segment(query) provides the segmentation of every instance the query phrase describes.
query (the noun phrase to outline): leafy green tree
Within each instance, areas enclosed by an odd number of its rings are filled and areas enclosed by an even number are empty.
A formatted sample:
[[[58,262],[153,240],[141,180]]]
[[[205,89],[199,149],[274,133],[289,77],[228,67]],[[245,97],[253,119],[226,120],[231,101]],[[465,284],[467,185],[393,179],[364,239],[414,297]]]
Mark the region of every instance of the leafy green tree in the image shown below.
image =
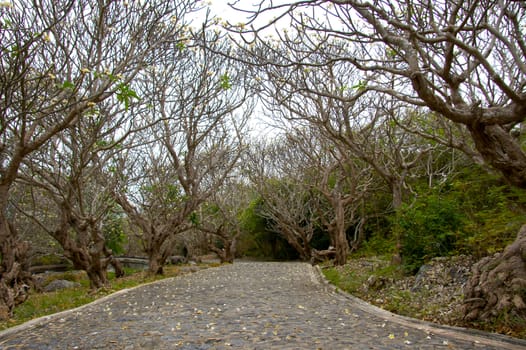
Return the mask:
[[[446,256],[457,251],[457,242],[461,237],[465,219],[456,200],[437,193],[432,193],[419,198],[411,205],[405,205],[394,215],[394,230],[400,237],[402,261],[405,270],[410,273],[416,272],[421,266],[432,258],[439,256]]]

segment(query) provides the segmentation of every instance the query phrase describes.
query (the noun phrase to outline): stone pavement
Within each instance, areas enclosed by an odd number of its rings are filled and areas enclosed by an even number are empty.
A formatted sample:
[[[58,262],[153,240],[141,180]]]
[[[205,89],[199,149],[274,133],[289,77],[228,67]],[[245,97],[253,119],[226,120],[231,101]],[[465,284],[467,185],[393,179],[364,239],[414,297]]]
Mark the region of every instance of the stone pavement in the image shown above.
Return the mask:
[[[120,292],[80,308],[36,320],[0,333],[0,349],[360,349],[526,349],[526,342],[503,336],[435,325],[397,316],[374,307],[337,290],[326,284],[316,268],[304,263],[237,262],[232,265],[212,268]]]

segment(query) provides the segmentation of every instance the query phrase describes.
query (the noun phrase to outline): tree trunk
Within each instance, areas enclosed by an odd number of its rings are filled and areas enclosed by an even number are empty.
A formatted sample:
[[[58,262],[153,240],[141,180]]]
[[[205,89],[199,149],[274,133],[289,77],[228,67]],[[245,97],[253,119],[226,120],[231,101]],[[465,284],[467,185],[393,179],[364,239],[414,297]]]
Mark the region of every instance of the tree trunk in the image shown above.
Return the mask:
[[[108,264],[112,266],[115,272],[115,277],[118,278],[125,276],[125,272],[122,265],[120,261],[116,259],[111,255],[107,257],[108,263]]]
[[[310,241],[308,241],[304,238],[301,237],[301,234],[296,234],[297,232],[285,230],[280,231],[283,238],[284,237],[287,242],[294,248],[299,255],[302,261],[310,261],[312,254],[311,252]]]
[[[24,241],[20,241],[14,232],[14,228],[6,222],[2,214],[3,219],[0,223],[0,248],[2,261],[0,267],[0,320],[8,320],[13,314],[14,308],[25,301],[28,297],[29,288],[33,284],[28,262],[27,255],[29,248],[29,243]]]
[[[64,255],[72,262],[75,269],[84,270],[86,272],[90,282],[90,288],[95,290],[106,287],[108,285],[107,270],[107,264],[101,257],[101,255],[90,251],[86,248],[78,247],[71,240],[68,244],[64,245]]]
[[[403,203],[402,196],[402,182],[393,178],[390,184],[391,187],[393,200],[392,201],[392,206],[395,213],[400,209]],[[391,258],[391,264],[396,266],[401,265],[402,261],[401,250],[402,252],[402,242],[400,234],[396,234],[396,239],[395,250]]]
[[[234,254],[230,246],[231,242],[225,241],[223,241],[224,247],[225,248],[219,248],[212,243],[210,243],[208,248],[215,253],[216,253],[219,258],[221,263],[233,263],[234,259]]]
[[[235,238],[230,240],[224,240],[224,252],[223,257],[219,258],[221,259],[221,263],[232,263],[234,262],[235,248],[236,242]]]
[[[345,209],[341,200],[339,198],[334,206],[335,210],[335,221],[333,227],[333,241],[334,247],[336,251],[335,257],[334,264],[338,266],[345,265],[347,260],[347,256],[349,251],[349,246],[346,234],[345,215]]]
[[[504,315],[509,319],[516,318],[526,319],[526,224],[520,230],[514,242],[505,249],[503,253],[498,253],[491,257],[485,257],[474,265],[472,269],[472,275],[465,288],[465,301],[462,309],[465,321],[490,321]]]
[[[468,126],[477,149],[486,161],[503,174],[504,178],[512,184],[521,188],[526,188],[526,154],[524,153],[520,144],[509,132],[499,125],[486,125],[478,123]]]
[[[347,260],[347,257],[349,250],[348,242],[346,236],[345,230],[340,230],[339,229],[335,238],[335,247],[336,251],[334,263],[335,265],[340,266],[345,265]]]
[[[91,268],[86,269],[87,274],[90,282],[90,288],[93,290],[97,290],[103,288],[107,286],[109,282],[107,278],[107,276],[106,269],[104,269],[99,266],[91,266]]]
[[[9,220],[6,215],[7,209],[7,200],[11,183],[9,182],[0,185],[0,255],[0,320],[8,320],[12,315],[15,307],[25,301],[28,297],[29,287],[33,285],[32,275],[29,271],[29,262],[27,257],[29,249],[29,243],[19,239],[16,229]]]
[[[162,254],[158,253],[159,252],[155,253],[152,252],[152,254],[148,254],[149,256],[149,261],[148,274],[153,275],[160,275],[164,274],[164,263],[162,258]]]
[[[62,213],[62,223],[60,227],[51,234],[64,250],[64,256],[70,260],[75,268],[86,272],[90,282],[90,288],[96,290],[107,286],[109,282],[107,276],[107,268],[109,260],[105,258],[104,254],[106,250],[105,242],[100,233],[96,231],[93,225],[87,225],[81,224],[73,217],[68,209],[68,206],[64,205]],[[75,239],[70,233],[73,228],[76,233]]]
[[[166,242],[160,239],[153,239],[149,241],[149,246],[145,250],[149,260],[148,274],[153,275],[160,275],[164,274],[164,266],[166,262],[169,255],[169,250],[166,246]]]

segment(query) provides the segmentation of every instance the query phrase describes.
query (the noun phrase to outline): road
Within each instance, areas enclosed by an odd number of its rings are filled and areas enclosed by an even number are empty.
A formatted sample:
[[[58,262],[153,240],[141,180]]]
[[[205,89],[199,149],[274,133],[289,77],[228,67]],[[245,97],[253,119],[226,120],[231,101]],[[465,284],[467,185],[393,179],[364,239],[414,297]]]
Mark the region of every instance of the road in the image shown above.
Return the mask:
[[[33,321],[0,333],[0,349],[238,349],[479,349],[526,349],[526,342],[503,336],[474,331],[444,327],[394,315],[338,291],[326,283],[316,268],[304,263],[237,262],[231,265],[207,269],[117,293],[80,308]]]

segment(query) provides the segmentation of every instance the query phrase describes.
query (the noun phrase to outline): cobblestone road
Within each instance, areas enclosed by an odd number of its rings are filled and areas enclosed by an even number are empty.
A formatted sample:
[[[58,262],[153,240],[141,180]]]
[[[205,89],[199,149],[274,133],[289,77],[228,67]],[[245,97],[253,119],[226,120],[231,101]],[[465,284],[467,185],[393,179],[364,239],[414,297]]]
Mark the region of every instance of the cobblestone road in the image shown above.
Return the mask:
[[[231,265],[203,270],[192,274],[165,280],[116,294],[81,308],[42,319],[0,333],[0,349],[358,349],[526,349],[526,342],[500,336],[435,326],[392,315],[334,290],[324,282],[315,268],[303,263],[281,263],[237,262]]]

